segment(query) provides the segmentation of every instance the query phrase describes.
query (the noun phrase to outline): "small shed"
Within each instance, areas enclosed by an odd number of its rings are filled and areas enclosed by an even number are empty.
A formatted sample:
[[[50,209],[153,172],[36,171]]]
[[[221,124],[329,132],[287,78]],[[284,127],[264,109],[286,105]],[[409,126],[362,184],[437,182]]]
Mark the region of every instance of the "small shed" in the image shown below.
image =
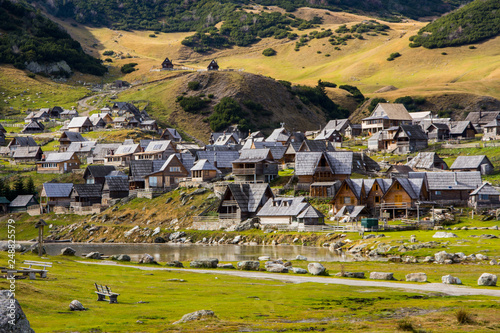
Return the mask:
[[[323,214],[311,205],[310,205],[302,211],[297,217],[299,224],[308,225],[323,225],[324,223],[324,214]]]
[[[45,128],[43,124],[38,121],[34,120],[33,119],[30,123],[25,126],[21,132],[25,134],[35,133],[39,133],[43,132]]]
[[[208,66],[207,69],[210,70],[219,70],[219,66],[215,60],[212,60]]]
[[[5,197],[0,197],[0,214],[4,214],[8,212],[10,201]]]
[[[12,212],[23,212],[27,211],[28,207],[35,205],[38,205],[38,203],[34,196],[35,195],[29,194],[31,195],[18,195],[9,205],[9,211]]]
[[[474,155],[472,156],[458,156],[452,165],[450,169],[454,171],[480,171],[481,175],[485,175],[490,174],[494,172],[494,167],[493,165],[486,155]]]
[[[103,184],[74,184],[71,194],[71,207],[77,207],[90,206],[94,204],[101,204],[102,190]]]
[[[197,161],[195,165],[190,169],[191,173],[192,181],[199,182],[209,181],[221,175],[221,171],[220,171],[212,164],[206,159],[202,159]]]
[[[173,62],[172,64],[171,59],[170,61],[168,57],[162,62],[162,69],[173,69],[174,67]]]
[[[470,194],[469,199],[469,207],[475,208],[475,209],[483,207],[486,208],[500,207],[500,193],[490,184],[485,182]]]
[[[93,129],[93,125],[89,118],[90,117],[73,117],[67,127],[69,132],[80,132],[80,133],[92,131]]]

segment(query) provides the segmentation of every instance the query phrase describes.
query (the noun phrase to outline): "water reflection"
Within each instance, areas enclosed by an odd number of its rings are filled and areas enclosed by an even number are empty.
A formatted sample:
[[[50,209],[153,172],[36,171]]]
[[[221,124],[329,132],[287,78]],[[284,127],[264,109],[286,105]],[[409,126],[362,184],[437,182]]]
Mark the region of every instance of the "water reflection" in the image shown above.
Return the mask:
[[[327,248],[292,246],[253,246],[223,245],[211,246],[205,245],[155,244],[110,244],[62,243],[51,243],[45,245],[48,255],[56,255],[60,254],[60,250],[68,246],[76,250],[76,255],[80,255],[91,252],[99,252],[105,255],[126,254],[130,256],[133,261],[137,261],[145,252],[151,255],[158,261],[164,262],[173,260],[184,261],[210,257],[217,258],[221,261],[230,261],[255,260],[260,256],[269,256],[273,258],[294,259],[299,255],[305,256],[311,261],[350,261],[353,257],[343,254],[338,254],[331,251]]]

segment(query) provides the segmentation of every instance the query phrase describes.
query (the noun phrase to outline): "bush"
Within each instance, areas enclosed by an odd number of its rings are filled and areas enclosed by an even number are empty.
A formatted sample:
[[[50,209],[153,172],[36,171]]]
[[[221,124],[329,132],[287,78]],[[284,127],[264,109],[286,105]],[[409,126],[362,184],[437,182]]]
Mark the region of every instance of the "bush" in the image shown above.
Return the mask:
[[[475,322],[472,316],[466,309],[462,308],[458,310],[457,310],[455,314],[456,319],[459,324],[464,325],[468,324],[472,324]]]
[[[183,110],[187,112],[194,113],[198,113],[199,110],[201,110],[206,107],[206,106],[209,101],[210,100],[202,99],[201,97],[197,96],[190,97],[178,96],[177,101]]]
[[[348,85],[342,85],[338,87],[351,93],[355,100],[360,104],[364,102],[365,98],[364,96],[357,87]]]
[[[214,108],[214,113],[208,118],[210,125],[211,130],[216,132],[224,129],[233,124],[239,124],[241,129],[244,133],[248,128],[248,127],[244,118],[246,114],[238,103],[237,101],[229,97],[224,97]]]
[[[396,53],[391,53],[389,57],[388,59],[387,57],[387,61],[392,61],[396,58],[401,56],[402,55],[398,52],[394,52]]]
[[[103,55],[106,56],[112,56],[114,53],[115,52],[111,50],[107,50],[103,52]]]
[[[26,75],[30,78],[34,79],[36,76],[36,74],[34,73],[29,73]]]
[[[263,50],[262,54],[267,57],[276,55],[277,53],[274,49],[270,48],[266,48],[268,49]]]
[[[396,329],[400,331],[403,331],[414,332],[415,330],[412,323],[409,318],[404,318],[400,320],[397,323]]]
[[[157,37],[156,34],[149,34],[149,37],[152,38],[156,38]]]
[[[103,61],[108,62],[112,62],[114,61],[110,58],[107,58]]]
[[[191,81],[189,82],[188,83],[188,89],[192,90],[194,91],[199,89],[200,87],[200,82],[196,81]]]
[[[127,64],[126,64],[121,67],[121,71],[122,73],[127,74],[132,72],[136,70],[138,70],[134,67],[138,65],[137,63],[129,63]]]
[[[322,81],[320,78],[318,81],[318,86],[334,88],[335,88],[338,86],[334,83],[326,81]]]
[[[214,94],[208,94],[208,96],[207,97],[211,99],[215,98],[214,97]]]
[[[476,49],[476,47],[472,45],[473,46],[469,46],[469,49]]]

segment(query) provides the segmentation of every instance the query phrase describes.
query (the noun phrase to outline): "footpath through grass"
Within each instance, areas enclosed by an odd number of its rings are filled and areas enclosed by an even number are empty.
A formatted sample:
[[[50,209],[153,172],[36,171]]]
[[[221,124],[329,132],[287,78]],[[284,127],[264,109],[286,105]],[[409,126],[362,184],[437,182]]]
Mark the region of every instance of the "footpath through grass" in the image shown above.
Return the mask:
[[[144,271],[132,268],[80,264],[69,258],[57,256],[43,259],[54,262],[47,279],[18,280],[16,294],[35,332],[195,332],[274,331],[383,332],[395,331],[399,319],[409,316],[414,326],[427,331],[456,332],[490,332],[500,330],[500,303],[497,299],[482,296],[466,297],[451,297],[436,293],[419,293],[371,287],[351,287],[313,283],[293,284],[272,280],[240,278],[214,274],[203,274],[173,271]],[[217,319],[177,325],[171,324],[185,314],[202,309],[209,309],[215,312]],[[97,302],[93,282],[109,285],[115,291],[121,294],[118,299],[119,303],[111,305],[106,302]],[[458,308],[466,308],[476,322],[470,325],[458,325],[454,314]],[[68,306],[73,299],[79,300],[89,310],[81,312],[70,312]],[[22,256],[18,254],[16,260],[39,259],[31,255]],[[7,280],[0,280],[0,288],[7,288]],[[7,262],[6,253],[0,253],[0,261]]]

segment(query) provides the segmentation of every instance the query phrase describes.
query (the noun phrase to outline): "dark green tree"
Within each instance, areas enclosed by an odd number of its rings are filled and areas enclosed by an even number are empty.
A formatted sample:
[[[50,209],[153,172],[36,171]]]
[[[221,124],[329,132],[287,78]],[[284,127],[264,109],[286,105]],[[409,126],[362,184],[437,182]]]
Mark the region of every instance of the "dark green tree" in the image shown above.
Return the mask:
[[[16,196],[25,194],[25,190],[23,178],[21,177],[17,177],[14,182],[13,187],[13,191]]]
[[[32,177],[28,177],[26,180],[25,189],[26,194],[31,194],[36,195],[37,192]]]

